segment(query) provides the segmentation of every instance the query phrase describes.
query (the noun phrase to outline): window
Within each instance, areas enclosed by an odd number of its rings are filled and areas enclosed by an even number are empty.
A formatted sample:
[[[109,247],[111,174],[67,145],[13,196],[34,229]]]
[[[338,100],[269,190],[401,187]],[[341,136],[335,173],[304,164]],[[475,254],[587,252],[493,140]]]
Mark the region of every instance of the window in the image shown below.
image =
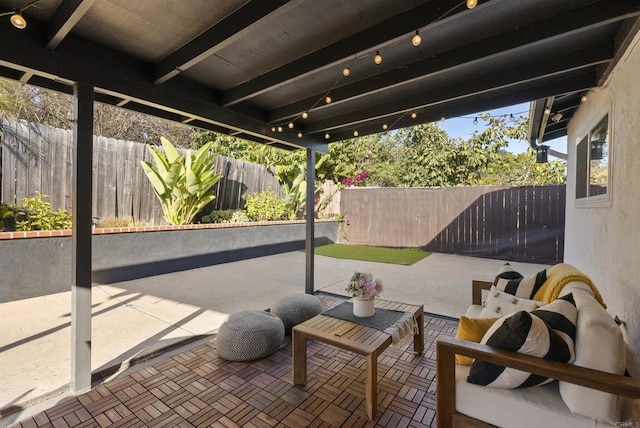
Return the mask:
[[[599,202],[608,202],[610,199],[610,183],[609,179],[610,167],[609,157],[610,149],[609,114],[607,114],[600,121],[578,144],[577,149],[576,178],[576,200],[586,203]]]

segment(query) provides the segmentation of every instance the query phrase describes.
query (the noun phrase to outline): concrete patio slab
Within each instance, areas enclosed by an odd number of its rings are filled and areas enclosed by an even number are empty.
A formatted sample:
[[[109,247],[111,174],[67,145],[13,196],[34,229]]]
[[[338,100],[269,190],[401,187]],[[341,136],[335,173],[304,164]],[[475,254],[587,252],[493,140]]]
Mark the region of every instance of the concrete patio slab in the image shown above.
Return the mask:
[[[304,292],[305,256],[304,252],[290,252],[269,256],[93,287],[92,352],[92,370],[97,371],[120,366],[126,368],[130,360],[188,339],[193,340],[202,335],[214,333],[227,315],[240,310],[269,308],[273,301],[287,294]],[[2,426],[38,408],[35,404],[50,395],[57,401],[69,382],[70,366],[70,322],[71,292],[0,304],[0,318],[4,322],[0,338],[0,377],[4,381],[0,390],[0,420]],[[383,280],[385,288],[382,298],[416,304],[423,303],[427,312],[452,317],[459,316],[470,302],[470,283],[472,279],[491,279],[504,261],[439,254],[434,254],[411,266],[394,265],[315,256],[315,290],[346,296],[345,285],[354,271],[366,271]],[[542,265],[511,263],[524,274],[532,274],[546,267]]]

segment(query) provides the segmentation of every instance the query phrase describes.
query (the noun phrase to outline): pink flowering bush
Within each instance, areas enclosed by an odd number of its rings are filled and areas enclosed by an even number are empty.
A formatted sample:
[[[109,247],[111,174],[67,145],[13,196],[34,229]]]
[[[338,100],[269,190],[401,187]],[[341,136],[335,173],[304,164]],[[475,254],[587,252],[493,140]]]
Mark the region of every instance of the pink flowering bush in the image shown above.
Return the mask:
[[[363,170],[355,176],[353,177],[349,177],[342,180],[342,184],[347,187],[355,186],[364,181],[370,174],[370,172],[366,170]]]
[[[382,282],[378,279],[374,279],[371,273],[365,273],[355,272],[348,284],[346,290],[350,296],[369,299],[379,296],[383,290]]]

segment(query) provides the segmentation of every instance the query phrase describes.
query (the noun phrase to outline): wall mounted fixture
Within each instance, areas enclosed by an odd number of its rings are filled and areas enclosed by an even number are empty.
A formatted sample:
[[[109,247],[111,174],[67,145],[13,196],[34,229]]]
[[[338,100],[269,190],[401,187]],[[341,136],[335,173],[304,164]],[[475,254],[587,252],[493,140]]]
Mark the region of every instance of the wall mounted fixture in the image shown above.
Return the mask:
[[[555,114],[551,117],[551,120],[554,122],[559,122],[562,118],[563,117],[562,113],[559,113],[559,112]]]
[[[549,147],[545,145],[541,145],[536,148],[536,163],[546,163],[548,160],[548,155],[547,151]]]

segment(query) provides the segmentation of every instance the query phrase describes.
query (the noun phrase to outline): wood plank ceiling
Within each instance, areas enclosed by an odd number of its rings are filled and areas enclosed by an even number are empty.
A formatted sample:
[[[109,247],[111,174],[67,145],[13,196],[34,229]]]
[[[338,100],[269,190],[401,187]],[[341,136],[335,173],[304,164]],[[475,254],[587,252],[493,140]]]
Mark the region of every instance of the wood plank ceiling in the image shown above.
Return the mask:
[[[539,99],[563,100],[563,122],[553,124],[553,135],[561,136],[583,93],[603,83],[627,40],[638,31],[639,0],[484,0],[471,10],[462,0],[216,0],[40,0],[22,11],[28,25],[22,31],[11,26],[8,15],[0,18],[0,76],[66,92],[76,80],[96,86],[96,100],[254,141],[286,148],[313,147],[325,151],[327,143],[403,127]],[[0,0],[0,12],[24,8],[29,0]],[[423,41],[416,47],[411,42],[417,30]],[[373,62],[377,52],[383,57],[380,65]]]

